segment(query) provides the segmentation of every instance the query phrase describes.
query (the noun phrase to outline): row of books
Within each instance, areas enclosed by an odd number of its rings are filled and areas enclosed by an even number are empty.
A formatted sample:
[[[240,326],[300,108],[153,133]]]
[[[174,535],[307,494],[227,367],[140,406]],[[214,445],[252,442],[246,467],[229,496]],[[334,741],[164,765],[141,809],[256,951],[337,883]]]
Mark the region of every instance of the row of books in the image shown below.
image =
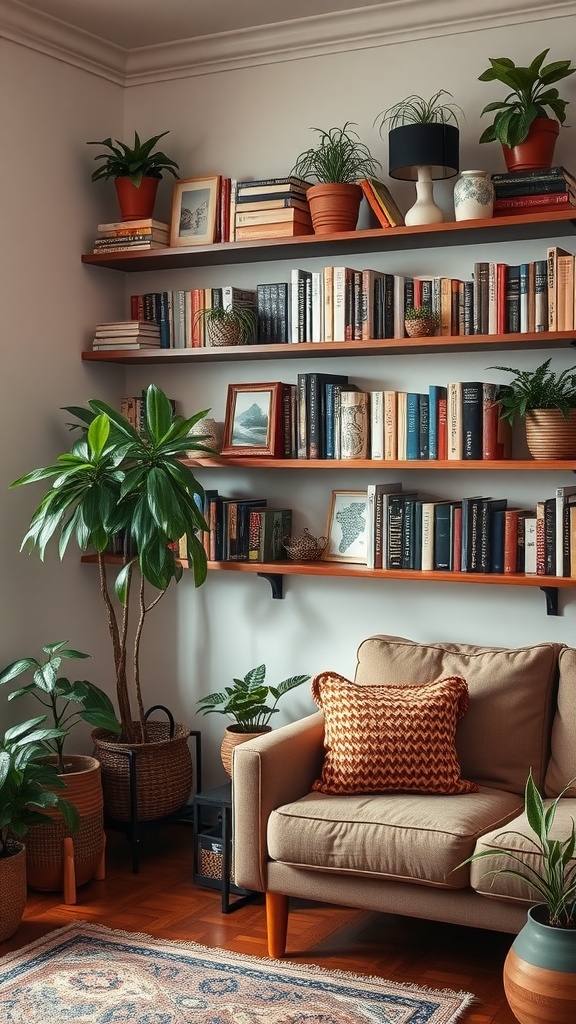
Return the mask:
[[[542,212],[576,205],[576,178],[562,166],[541,169],[511,172],[491,175],[495,193],[494,216],[507,215],[515,212],[522,213],[530,210]]]
[[[93,253],[110,253],[125,250],[134,250],[138,251],[168,247],[170,238],[170,224],[149,217],[137,220],[105,223],[98,224],[98,235],[94,242]]]
[[[307,459],[438,460],[499,460],[511,457],[511,428],[507,421],[500,419],[498,399],[499,385],[491,382],[467,381],[449,382],[445,385],[430,385],[426,393],[385,390],[364,391],[350,383],[347,375],[311,372],[298,374],[296,387],[284,384],[286,400],[284,450],[286,456]]]
[[[265,562],[285,560],[288,556],[283,541],[291,533],[292,509],[286,508],[268,507],[267,498],[239,498],[220,495],[216,489],[209,489],[204,492],[204,516],[208,529],[203,538],[204,547],[209,561],[242,561]],[[184,559],[187,553],[183,550],[181,554]]]
[[[368,486],[366,522],[368,567],[375,568],[456,572],[513,574],[520,573],[562,577],[576,577],[576,486],[558,487],[554,496],[537,502],[535,510],[509,506],[508,499],[476,496],[453,500],[432,499],[414,492],[403,492],[401,484],[372,484]]]
[[[256,290],[239,288],[233,285],[227,285],[216,288],[199,288],[135,294],[130,295],[130,311],[134,320],[158,325],[161,348],[180,348],[203,347],[207,344],[207,339],[203,311],[209,308],[234,306],[252,309],[256,312]]]

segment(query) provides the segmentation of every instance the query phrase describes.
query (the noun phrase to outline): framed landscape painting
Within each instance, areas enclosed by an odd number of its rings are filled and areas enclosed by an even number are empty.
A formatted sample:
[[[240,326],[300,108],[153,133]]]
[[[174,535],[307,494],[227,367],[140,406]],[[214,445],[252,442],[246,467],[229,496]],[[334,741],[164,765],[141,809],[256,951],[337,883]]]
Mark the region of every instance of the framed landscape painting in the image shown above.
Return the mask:
[[[216,239],[216,226],[220,178],[219,174],[209,177],[178,180],[174,185],[171,220],[170,247],[212,244]]]
[[[237,456],[277,456],[282,451],[282,440],[280,428],[281,404],[283,385],[279,382],[230,384],[228,388],[222,455]]]
[[[368,497],[366,491],[345,491],[333,490],[326,532],[328,542],[321,557],[325,560],[363,564],[367,564],[367,527]]]

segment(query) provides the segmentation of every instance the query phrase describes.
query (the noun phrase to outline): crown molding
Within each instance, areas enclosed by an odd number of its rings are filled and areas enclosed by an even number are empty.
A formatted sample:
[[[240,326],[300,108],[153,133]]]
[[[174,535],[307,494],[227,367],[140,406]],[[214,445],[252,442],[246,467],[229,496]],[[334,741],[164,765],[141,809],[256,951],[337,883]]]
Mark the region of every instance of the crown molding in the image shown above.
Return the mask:
[[[303,59],[334,53],[393,45],[403,42],[576,15],[576,0],[483,0],[481,5],[465,4],[460,0],[393,0],[373,6],[246,29],[128,50],[25,6],[16,0],[3,0],[0,16],[0,36],[78,67],[120,85],[128,87],[273,63]]]

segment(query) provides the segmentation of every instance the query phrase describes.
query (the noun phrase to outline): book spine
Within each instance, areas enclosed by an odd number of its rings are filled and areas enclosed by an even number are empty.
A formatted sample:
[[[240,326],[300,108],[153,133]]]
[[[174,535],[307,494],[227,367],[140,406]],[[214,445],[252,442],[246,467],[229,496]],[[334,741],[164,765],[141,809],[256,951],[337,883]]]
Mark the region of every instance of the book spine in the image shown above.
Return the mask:
[[[528,264],[524,263],[520,265],[520,332],[525,334],[528,330]]]
[[[507,317],[507,331],[510,333],[520,333],[520,265],[508,266],[508,278],[506,295]]]
[[[573,203],[570,192],[561,192],[563,193],[531,194],[525,194],[513,196],[508,196],[505,198],[496,198],[494,202],[494,210],[506,210],[532,208],[555,206],[561,207]]]
[[[503,570],[505,575],[516,574],[518,566],[517,563],[518,545],[517,541],[518,527],[518,511],[511,509],[504,511],[504,566]]]
[[[429,399],[429,394],[423,392],[419,397],[419,459],[426,460],[429,458],[429,420],[430,416]]]
[[[438,503],[435,508],[434,521],[434,569],[441,571],[450,571],[452,564],[451,509],[450,503]]]
[[[506,333],[507,327],[507,284],[508,268],[507,264],[502,263],[498,263],[496,273],[497,280],[496,287],[497,296],[496,329],[496,334],[502,334]]]
[[[414,561],[415,557],[414,544],[415,522],[414,524],[415,512],[415,501],[413,497],[406,497],[403,502],[402,521],[402,569],[414,569]]]
[[[421,571],[432,571],[434,568],[434,512],[435,506],[433,502],[423,502],[421,516]]]
[[[297,407],[298,417],[297,440],[297,457],[300,459],[308,459],[308,392],[307,373],[302,372],[297,374]]]
[[[555,247],[548,247],[547,252],[547,286],[548,308],[548,331],[554,331],[557,329],[557,290],[556,267],[556,251]]]
[[[556,498],[549,498],[544,501],[544,547],[545,575],[555,575],[556,571]]]
[[[374,460],[383,460],[385,456],[384,451],[384,391],[372,391],[370,394],[370,457]]]
[[[475,460],[482,459],[483,388],[481,382],[462,382],[461,387],[462,450],[462,459],[467,460]]]
[[[397,391],[386,390],[384,393],[384,459],[389,461],[398,459],[398,445],[397,441],[398,437],[397,424]]]
[[[539,500],[536,504],[536,575],[545,575],[546,569],[546,551],[545,528],[545,501]]]
[[[498,297],[497,264],[491,261],[488,265],[488,334],[494,334],[498,333],[497,327],[498,321]]]
[[[481,530],[481,512],[482,498],[473,498],[470,503],[469,520],[469,561],[467,571],[476,573],[479,572],[480,562]]]
[[[526,574],[535,575],[537,570],[536,541],[536,516],[530,516],[525,518],[524,523],[524,571]]]
[[[503,574],[504,570],[504,523],[505,509],[493,511],[490,522],[490,553],[489,572],[494,573]]]
[[[461,382],[449,382],[447,386],[447,459],[454,461],[461,460],[463,456],[462,415],[462,386]]]
[[[390,495],[388,503],[387,546],[386,557],[386,569],[400,569],[402,566],[402,518],[404,498],[400,495]]]
[[[419,459],[420,445],[420,427],[419,406],[420,396],[416,393],[408,393],[406,407],[406,458],[409,460],[415,460]]]

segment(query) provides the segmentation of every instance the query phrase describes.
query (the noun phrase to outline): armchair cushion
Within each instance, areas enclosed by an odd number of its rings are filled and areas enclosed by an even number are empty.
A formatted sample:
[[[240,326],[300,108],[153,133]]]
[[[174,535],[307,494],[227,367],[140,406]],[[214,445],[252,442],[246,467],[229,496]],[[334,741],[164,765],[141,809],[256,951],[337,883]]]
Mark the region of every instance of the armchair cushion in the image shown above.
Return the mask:
[[[320,778],[313,783],[313,790],[337,794],[370,793],[393,791],[452,794],[478,792],[478,786],[461,778],[455,743],[456,723],[469,706],[466,682],[460,677],[448,677],[420,685],[405,686],[373,685],[368,688],[351,682],[336,673],[325,672],[315,677],[312,684],[312,696],[325,715],[325,756]]]

